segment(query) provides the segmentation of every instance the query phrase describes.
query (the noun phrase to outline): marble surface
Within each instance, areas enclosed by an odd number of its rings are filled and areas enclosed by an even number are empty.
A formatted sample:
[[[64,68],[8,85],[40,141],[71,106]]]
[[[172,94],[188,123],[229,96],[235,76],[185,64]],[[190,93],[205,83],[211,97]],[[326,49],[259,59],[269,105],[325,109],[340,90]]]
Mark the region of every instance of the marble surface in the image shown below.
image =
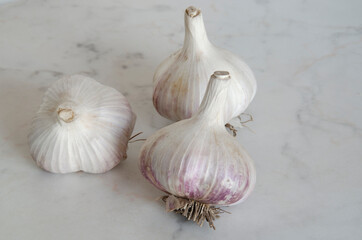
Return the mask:
[[[2,0],[0,7],[0,239],[249,239],[350,239],[362,239],[362,98],[361,94],[362,84],[362,4],[360,0],[338,1],[307,0],[279,1],[260,0],[250,1],[168,1],[64,0],[60,1],[50,0],[16,1]],[[170,123],[157,114],[152,105],[152,75],[158,63],[181,46],[183,39],[183,10],[192,4],[201,8],[210,40],[218,46],[226,48],[243,57],[254,71],[260,89],[247,111],[255,120],[239,131],[238,139],[254,159],[257,172],[257,182],[255,190],[248,200],[242,204],[227,208],[232,214],[224,214],[216,223],[216,232],[205,226],[201,228],[171,213],[167,213],[158,198],[163,194],[145,181],[138,171],[138,155],[142,142],[129,144],[128,159],[106,174],[94,175],[81,173],[64,175],[50,174],[38,168],[30,157],[26,138],[32,118],[46,89],[57,79],[66,74],[83,73],[119,90],[128,98],[138,117],[135,132],[144,131],[143,138]]]

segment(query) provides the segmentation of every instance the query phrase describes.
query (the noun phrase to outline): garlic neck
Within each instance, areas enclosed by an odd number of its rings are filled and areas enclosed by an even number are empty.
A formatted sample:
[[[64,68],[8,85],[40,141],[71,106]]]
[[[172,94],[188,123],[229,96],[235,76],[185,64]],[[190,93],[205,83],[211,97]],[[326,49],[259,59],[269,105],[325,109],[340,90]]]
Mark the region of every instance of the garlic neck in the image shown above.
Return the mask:
[[[211,46],[211,44],[208,39],[204,24],[202,15],[200,10],[192,6],[188,7],[185,11],[185,36],[184,40],[183,51],[192,51],[197,52],[197,50],[201,50],[201,51]]]
[[[75,116],[74,111],[70,108],[66,108],[58,107],[57,114],[58,114],[58,118],[61,122],[68,123],[72,122],[73,121]]]
[[[228,91],[230,83],[230,76],[229,72],[225,71],[216,71],[210,78],[204,97],[198,111],[196,115],[200,118],[216,124],[222,126],[226,123],[224,118],[225,114],[225,107],[227,103],[227,99]]]

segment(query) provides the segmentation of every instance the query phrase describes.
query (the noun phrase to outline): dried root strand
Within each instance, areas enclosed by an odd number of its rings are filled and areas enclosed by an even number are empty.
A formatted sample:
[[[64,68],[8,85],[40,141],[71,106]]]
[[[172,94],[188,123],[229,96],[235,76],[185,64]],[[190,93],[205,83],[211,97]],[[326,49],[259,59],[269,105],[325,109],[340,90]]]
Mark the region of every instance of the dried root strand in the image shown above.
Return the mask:
[[[241,125],[241,127],[246,127],[250,129],[249,127],[245,125],[247,123],[253,121],[253,118],[251,114],[245,113],[240,114],[237,118],[238,118]],[[229,129],[232,133],[235,138],[237,134],[237,129],[232,125],[230,123],[226,123],[228,124],[225,124],[225,127]],[[243,121],[241,117],[242,116],[247,116],[248,118],[248,119]]]
[[[244,126],[245,123],[250,122],[254,120],[252,115],[247,113],[243,113],[241,114],[237,117],[242,125]],[[243,116],[247,116],[250,118],[248,119],[243,121],[241,118],[242,114]]]
[[[140,132],[136,134],[129,138],[128,144],[129,143],[133,143],[139,141],[146,141],[146,139],[139,139],[131,140],[133,139],[143,133],[144,132]]]
[[[228,123],[224,126],[227,128],[232,132],[234,137],[237,135],[237,130],[234,126],[229,123]]]
[[[218,218],[220,213],[230,213],[222,209],[212,206],[208,204],[203,203],[193,200],[176,197],[172,195],[162,197],[162,199],[166,204],[166,209],[168,212],[173,211],[187,218],[187,220],[191,220],[197,223],[201,228],[206,220],[211,228],[215,229],[213,222],[216,218]]]

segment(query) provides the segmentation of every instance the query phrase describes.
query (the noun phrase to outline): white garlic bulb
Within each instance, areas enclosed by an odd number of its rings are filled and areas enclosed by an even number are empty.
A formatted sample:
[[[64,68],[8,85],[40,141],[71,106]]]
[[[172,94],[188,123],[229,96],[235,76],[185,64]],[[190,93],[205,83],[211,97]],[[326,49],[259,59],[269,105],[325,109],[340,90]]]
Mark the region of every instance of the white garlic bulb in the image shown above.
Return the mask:
[[[38,166],[48,171],[56,173],[65,173],[81,171],[92,173],[102,173],[111,169],[126,157],[127,144],[134,127],[136,117],[131,108],[126,98],[116,90],[110,87],[105,86],[90,78],[79,75],[72,76],[63,78],[54,83],[46,92],[41,105],[32,123],[31,131],[28,137],[31,155],[36,162]]]
[[[249,195],[255,185],[256,173],[251,159],[244,149],[226,130],[224,126],[224,107],[231,90],[232,81],[228,72],[220,71],[214,73],[210,79],[205,95],[198,111],[193,117],[175,123],[163,128],[148,138],[141,149],[140,158],[140,170],[144,177],[159,189],[167,193],[183,199],[189,199],[206,204],[231,205],[241,202]]]
[[[216,47],[209,42],[204,25],[202,15],[200,10],[193,7],[188,7],[185,12],[185,36],[183,48],[178,51],[162,62],[155,72],[153,80],[154,86],[153,103],[157,111],[163,116],[169,119],[177,121],[183,119],[189,118],[196,113],[203,98],[208,83],[209,77],[213,72],[222,69],[229,72],[233,78],[230,84],[231,91],[229,91],[225,115],[225,122],[240,115],[248,106],[252,100],[256,92],[256,82],[253,74],[250,68],[239,58],[230,52]]]

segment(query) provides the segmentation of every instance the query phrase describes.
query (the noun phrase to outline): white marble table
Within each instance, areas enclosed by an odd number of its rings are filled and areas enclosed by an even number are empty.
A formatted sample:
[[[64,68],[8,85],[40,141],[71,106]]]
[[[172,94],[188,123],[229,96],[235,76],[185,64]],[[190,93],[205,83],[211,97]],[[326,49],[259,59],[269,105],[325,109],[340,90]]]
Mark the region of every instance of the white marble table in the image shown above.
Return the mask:
[[[0,7],[0,239],[88,239],[277,239],[329,239],[362,239],[362,66],[362,4],[361,0],[339,1],[270,1],[266,0],[244,1],[170,1],[62,0],[2,1]],[[64,175],[50,174],[38,168],[30,157],[26,138],[32,118],[40,103],[45,90],[57,79],[66,74],[83,73],[119,90],[126,95],[138,117],[135,132],[144,131],[144,138],[170,123],[157,114],[152,105],[152,75],[158,63],[181,46],[183,39],[183,11],[190,3],[202,9],[210,40],[217,45],[228,49],[243,57],[254,71],[259,87],[256,97],[247,112],[253,115],[254,121],[240,131],[237,137],[254,159],[257,171],[257,184],[254,192],[245,203],[228,208],[232,213],[216,221],[216,231],[195,225],[174,214],[166,213],[158,197],[163,194],[145,181],[138,171],[138,155],[142,142],[130,144],[127,160],[106,174],[94,175],[81,173]]]

